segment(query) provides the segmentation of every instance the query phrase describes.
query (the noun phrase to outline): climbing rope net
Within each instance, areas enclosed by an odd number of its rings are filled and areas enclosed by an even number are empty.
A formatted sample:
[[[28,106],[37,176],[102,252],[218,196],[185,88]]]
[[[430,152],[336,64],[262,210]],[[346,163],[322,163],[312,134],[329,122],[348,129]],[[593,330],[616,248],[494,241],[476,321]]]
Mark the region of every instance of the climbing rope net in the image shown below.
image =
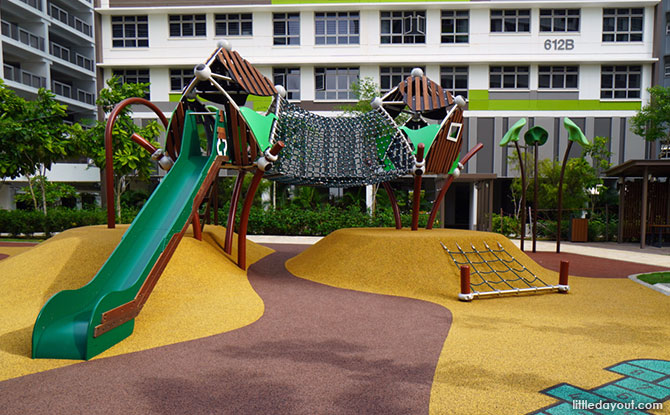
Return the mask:
[[[554,290],[567,291],[567,285],[551,285],[546,283],[531,271],[508,252],[504,248],[501,244],[497,243],[499,249],[493,249],[484,241],[485,250],[478,250],[471,243],[471,251],[465,251],[456,243],[457,251],[451,250],[441,243],[443,248],[457,266],[468,266],[470,271],[469,289],[467,293],[463,293],[465,287],[461,287],[462,295],[458,297],[469,301],[473,298],[493,295],[516,294],[527,292],[536,292]]]
[[[373,110],[358,116],[325,117],[310,112],[281,98],[279,105],[278,118],[273,140],[284,140],[285,147],[270,173],[272,179],[281,182],[300,185],[319,185],[331,187],[348,187],[374,184],[387,181],[408,173],[413,166],[415,160],[408,142],[387,113],[381,110]]]

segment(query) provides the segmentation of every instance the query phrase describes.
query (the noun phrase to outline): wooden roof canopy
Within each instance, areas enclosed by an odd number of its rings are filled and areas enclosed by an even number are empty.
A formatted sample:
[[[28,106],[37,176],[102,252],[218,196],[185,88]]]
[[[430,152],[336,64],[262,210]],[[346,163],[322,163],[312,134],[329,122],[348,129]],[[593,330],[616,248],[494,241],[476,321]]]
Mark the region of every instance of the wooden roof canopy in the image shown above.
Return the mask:
[[[435,119],[441,119],[447,114],[447,108],[453,105],[454,101],[450,92],[446,90],[436,83],[425,76],[409,76],[388,93],[383,99],[383,101],[398,102],[402,102],[409,107],[411,111],[420,113],[428,118]],[[403,109],[404,105],[387,105],[386,108],[390,115],[395,118],[398,114]]]
[[[646,169],[648,174],[650,174],[655,177],[670,177],[670,159],[661,159],[657,160],[629,160],[624,163],[613,167],[604,172],[605,176],[610,177],[643,177]]]

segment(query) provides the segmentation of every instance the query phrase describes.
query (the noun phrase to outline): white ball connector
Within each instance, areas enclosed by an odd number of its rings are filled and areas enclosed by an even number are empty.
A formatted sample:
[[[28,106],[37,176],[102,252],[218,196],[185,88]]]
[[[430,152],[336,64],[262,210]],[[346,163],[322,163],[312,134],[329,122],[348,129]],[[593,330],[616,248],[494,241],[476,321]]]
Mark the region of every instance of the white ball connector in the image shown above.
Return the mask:
[[[194,69],[194,74],[195,76],[199,81],[203,81],[208,80],[211,78],[211,69],[206,65],[201,63],[201,64],[196,65]]]
[[[223,48],[229,51],[231,50],[231,44],[228,40],[222,39],[217,42],[217,48]]]
[[[282,98],[286,98],[287,94],[287,92],[285,88],[281,85],[275,85],[275,88],[279,94]]]
[[[459,95],[454,98],[454,100],[455,104],[460,107],[462,108],[463,107],[466,105],[466,102],[463,96]]]
[[[380,97],[376,97],[371,101],[371,105],[372,109],[379,109],[382,105],[382,101]]]
[[[423,77],[424,75],[424,73],[422,69],[417,67],[413,69],[412,68],[411,75],[413,77]]]

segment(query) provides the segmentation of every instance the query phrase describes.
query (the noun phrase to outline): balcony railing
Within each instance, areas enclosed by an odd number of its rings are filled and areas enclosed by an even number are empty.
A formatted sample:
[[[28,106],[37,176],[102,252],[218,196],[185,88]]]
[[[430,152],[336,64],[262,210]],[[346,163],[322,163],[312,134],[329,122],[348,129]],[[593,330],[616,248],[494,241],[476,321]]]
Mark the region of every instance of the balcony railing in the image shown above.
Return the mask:
[[[46,78],[40,76],[10,65],[5,64],[3,65],[4,75],[4,79],[10,80],[21,83],[25,85],[30,86],[36,88],[46,88]]]
[[[94,98],[93,94],[80,89],[78,89],[77,92],[77,100],[84,103],[91,105],[94,105]]]
[[[49,8],[49,15],[53,18],[63,23],[88,36],[92,38],[92,26],[86,23],[82,20],[75,16],[70,15],[68,12],[50,3]]]
[[[45,39],[30,32],[18,26],[17,24],[2,20],[1,23],[1,31],[2,35],[9,37],[33,48],[43,51],[45,51]]]
[[[50,42],[50,53],[54,56],[61,59],[86,69],[93,72],[93,60],[90,59],[80,54],[76,53],[74,57],[72,57],[72,53],[70,49],[66,47],[55,42]]]
[[[57,95],[62,96],[68,98],[72,98],[72,88],[70,85],[54,80],[52,82],[52,91]]]
[[[21,1],[30,6],[40,11],[42,11],[42,0],[21,0]]]

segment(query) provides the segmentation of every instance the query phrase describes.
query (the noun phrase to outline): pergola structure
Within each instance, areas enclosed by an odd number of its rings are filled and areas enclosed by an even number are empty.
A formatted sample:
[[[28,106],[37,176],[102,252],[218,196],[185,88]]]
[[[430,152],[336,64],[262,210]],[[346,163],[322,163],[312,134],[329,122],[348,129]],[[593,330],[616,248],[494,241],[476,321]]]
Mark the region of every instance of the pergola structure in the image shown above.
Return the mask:
[[[640,247],[645,248],[646,244],[647,230],[654,227],[659,229],[659,232],[670,230],[670,158],[661,160],[631,160],[611,168],[603,173],[608,177],[619,177],[619,214],[618,237],[619,242],[630,236],[630,232],[626,232],[626,219],[630,219],[631,212],[639,213],[639,227]],[[641,190],[634,186],[626,187],[626,178],[641,178]],[[665,178],[664,184],[657,179]],[[653,195],[650,195],[650,184],[652,188]]]

